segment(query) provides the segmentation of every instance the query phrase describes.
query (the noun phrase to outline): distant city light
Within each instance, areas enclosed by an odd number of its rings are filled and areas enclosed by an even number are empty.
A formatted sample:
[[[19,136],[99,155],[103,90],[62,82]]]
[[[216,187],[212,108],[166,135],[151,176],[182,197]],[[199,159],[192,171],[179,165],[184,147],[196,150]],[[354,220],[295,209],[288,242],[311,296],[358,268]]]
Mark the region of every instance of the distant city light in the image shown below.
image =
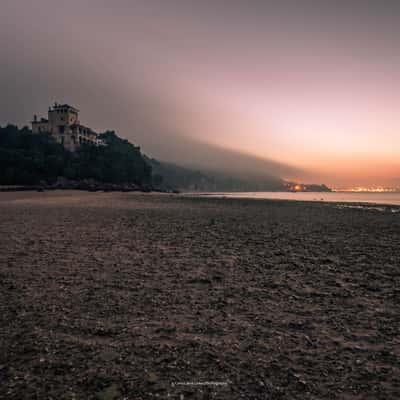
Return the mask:
[[[395,192],[400,192],[400,187],[391,187],[377,186],[373,186],[371,187],[360,187],[340,188],[335,188],[334,191],[347,192],[374,192],[378,193]]]

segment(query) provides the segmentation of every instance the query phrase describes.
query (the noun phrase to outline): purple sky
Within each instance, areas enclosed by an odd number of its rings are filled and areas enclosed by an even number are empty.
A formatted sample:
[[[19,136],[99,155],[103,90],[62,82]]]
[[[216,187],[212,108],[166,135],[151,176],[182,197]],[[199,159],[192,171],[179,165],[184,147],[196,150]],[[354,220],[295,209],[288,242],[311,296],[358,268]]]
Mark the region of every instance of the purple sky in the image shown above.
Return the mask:
[[[101,131],[114,128],[123,136],[140,145],[149,155],[186,164],[213,166],[233,170],[237,168],[306,181],[324,182],[330,185],[400,184],[400,1],[339,1],[261,1],[119,0],[111,1],[2,0],[0,17],[1,74],[0,79],[1,95],[0,123],[26,124],[34,114],[45,114],[49,104],[55,101],[71,103],[81,109],[81,122]]]

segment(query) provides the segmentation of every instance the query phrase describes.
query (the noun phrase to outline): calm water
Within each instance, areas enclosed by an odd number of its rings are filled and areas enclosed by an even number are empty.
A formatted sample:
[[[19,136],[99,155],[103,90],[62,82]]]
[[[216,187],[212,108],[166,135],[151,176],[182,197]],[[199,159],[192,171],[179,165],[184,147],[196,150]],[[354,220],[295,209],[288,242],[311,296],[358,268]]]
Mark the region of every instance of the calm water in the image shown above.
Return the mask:
[[[299,200],[302,201],[316,201],[339,202],[370,203],[392,205],[400,205],[400,192],[392,193],[365,193],[343,192],[330,192],[322,193],[300,192],[295,193],[289,192],[234,192],[232,193],[217,193],[207,194],[207,196],[225,197],[234,198],[244,198],[267,199]]]

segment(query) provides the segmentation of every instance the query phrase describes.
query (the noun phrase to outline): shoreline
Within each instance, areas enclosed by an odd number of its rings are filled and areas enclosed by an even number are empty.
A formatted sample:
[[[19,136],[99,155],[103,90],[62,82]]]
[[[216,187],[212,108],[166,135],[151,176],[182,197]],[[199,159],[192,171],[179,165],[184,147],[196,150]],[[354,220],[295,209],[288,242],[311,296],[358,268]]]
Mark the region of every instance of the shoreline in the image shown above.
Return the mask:
[[[144,190],[140,189],[115,188],[111,189],[83,189],[64,187],[53,187],[49,189],[40,187],[25,186],[17,188],[15,187],[0,187],[0,202],[2,194],[23,193],[30,195],[42,193],[67,193],[72,196],[74,194],[96,193],[101,195],[102,193],[127,194],[138,195],[143,194],[162,195],[172,195],[186,199],[211,199],[224,201],[227,200],[265,202],[291,202],[309,205],[313,204],[328,205],[333,205],[338,207],[365,210],[390,211],[394,213],[400,212],[400,205],[396,204],[379,202],[365,201],[346,201],[318,199],[312,200],[308,199],[255,197],[248,196],[235,196],[235,194],[241,195],[251,193],[288,193],[286,192],[240,192],[218,193],[206,192],[202,193],[173,191],[153,189]]]
[[[220,192],[216,193],[208,192],[201,193],[189,192],[183,192],[182,195],[189,197],[220,198],[227,199],[268,200],[291,201],[318,203],[324,203],[347,204],[377,206],[391,206],[396,208],[400,207],[400,193],[394,192],[389,192],[385,195],[393,195],[397,197],[393,200],[387,199],[372,199],[375,196],[382,196],[382,193],[373,192],[369,192],[360,196],[360,194],[356,192],[328,192],[300,192],[296,193],[286,192]],[[330,198],[332,194],[336,195],[336,194],[349,197],[345,199],[336,198]],[[307,196],[310,198],[292,198],[297,195],[298,196]],[[318,194],[325,197],[318,198],[319,196],[312,198],[315,194]],[[371,199],[361,199],[361,198],[367,196],[371,196]],[[362,197],[360,198],[350,199],[353,197]]]

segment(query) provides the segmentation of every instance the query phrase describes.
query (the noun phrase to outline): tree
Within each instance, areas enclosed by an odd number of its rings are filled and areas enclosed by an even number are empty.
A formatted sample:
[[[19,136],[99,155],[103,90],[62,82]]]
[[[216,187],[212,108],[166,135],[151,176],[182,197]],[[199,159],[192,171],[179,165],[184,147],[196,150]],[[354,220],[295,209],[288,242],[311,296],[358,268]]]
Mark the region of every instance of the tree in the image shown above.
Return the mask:
[[[101,135],[107,145],[97,147],[91,144],[82,145],[76,152],[72,153],[59,144],[55,142],[49,134],[34,134],[26,127],[19,129],[15,126],[9,125],[0,129],[0,168],[3,172],[0,176],[0,184],[12,185],[27,184],[37,184],[41,181],[52,183],[60,176],[75,180],[79,180],[91,178],[100,182],[115,183],[121,183],[150,184],[152,179],[152,169],[141,153],[140,148],[120,138],[113,132],[107,132]]]

